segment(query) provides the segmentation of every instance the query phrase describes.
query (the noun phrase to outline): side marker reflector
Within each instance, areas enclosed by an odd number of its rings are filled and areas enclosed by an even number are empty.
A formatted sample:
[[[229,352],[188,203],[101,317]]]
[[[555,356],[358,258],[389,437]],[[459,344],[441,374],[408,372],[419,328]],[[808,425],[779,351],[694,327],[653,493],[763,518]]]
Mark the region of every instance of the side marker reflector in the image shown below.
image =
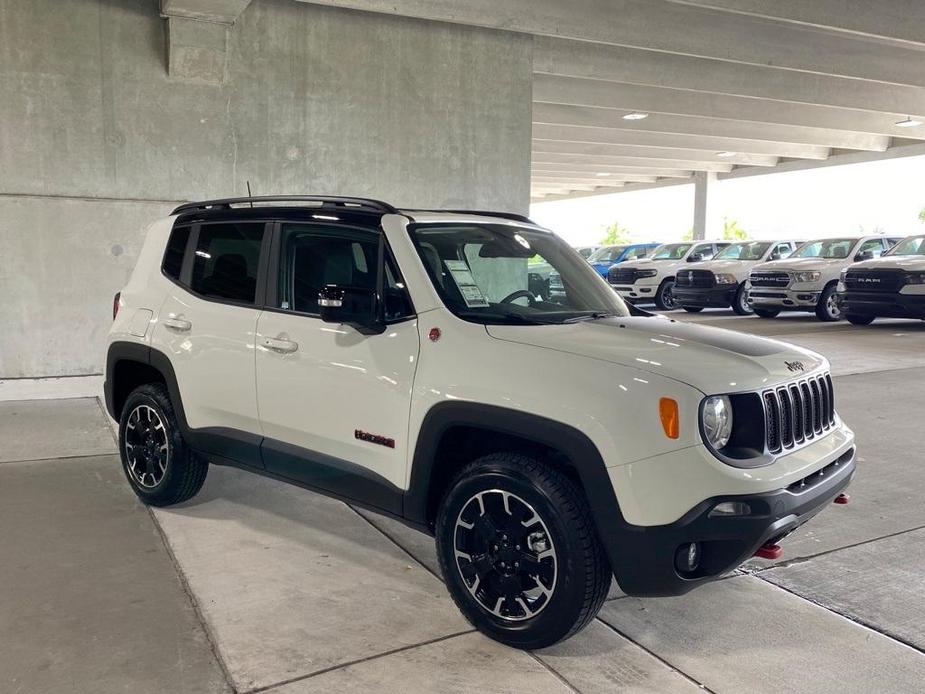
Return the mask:
[[[664,397],[659,400],[659,413],[664,432],[668,438],[675,439],[679,438],[680,430],[678,402],[673,399]]]

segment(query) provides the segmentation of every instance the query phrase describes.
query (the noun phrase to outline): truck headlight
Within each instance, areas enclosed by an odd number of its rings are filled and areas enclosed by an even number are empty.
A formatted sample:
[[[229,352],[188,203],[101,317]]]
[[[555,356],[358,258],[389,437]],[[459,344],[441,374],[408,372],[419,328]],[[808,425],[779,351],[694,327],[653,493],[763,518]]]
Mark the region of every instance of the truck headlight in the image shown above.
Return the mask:
[[[715,276],[715,280],[717,284],[737,284],[737,280],[735,275],[726,273],[717,273]]]
[[[925,284],[925,272],[910,272],[905,274],[905,278],[906,284]]]
[[[658,271],[654,269],[645,269],[637,271],[637,276],[641,278],[648,277],[652,277],[657,275]]]
[[[820,281],[821,273],[817,271],[809,271],[807,272],[795,272],[793,275],[794,281],[798,283],[815,282]]]
[[[710,446],[717,451],[725,447],[731,438],[733,423],[732,409],[730,399],[726,396],[711,396],[704,401],[701,410],[701,419],[703,435]]]

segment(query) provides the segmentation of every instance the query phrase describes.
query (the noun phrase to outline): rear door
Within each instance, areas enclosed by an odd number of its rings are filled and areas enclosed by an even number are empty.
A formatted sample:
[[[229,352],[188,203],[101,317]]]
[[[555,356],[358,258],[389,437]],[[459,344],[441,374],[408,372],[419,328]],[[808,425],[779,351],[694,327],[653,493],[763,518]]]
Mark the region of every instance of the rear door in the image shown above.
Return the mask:
[[[264,435],[263,458],[268,471],[393,512],[399,512],[405,477],[412,387],[419,349],[418,325],[404,286],[385,249],[380,255],[382,232],[369,229],[309,223],[281,223],[275,233],[268,302],[273,302],[259,318],[257,341],[257,398]],[[367,289],[378,287],[378,272],[384,272],[387,329],[380,334],[364,335],[351,326],[322,322],[318,310],[318,292],[329,284]]]
[[[208,452],[258,465],[261,433],[257,409],[255,379],[255,331],[262,301],[265,272],[263,258],[266,254],[269,240],[264,222],[236,222],[204,223],[193,227],[180,273],[161,309],[151,345],[167,356],[174,370],[187,423],[193,432],[195,446]]]

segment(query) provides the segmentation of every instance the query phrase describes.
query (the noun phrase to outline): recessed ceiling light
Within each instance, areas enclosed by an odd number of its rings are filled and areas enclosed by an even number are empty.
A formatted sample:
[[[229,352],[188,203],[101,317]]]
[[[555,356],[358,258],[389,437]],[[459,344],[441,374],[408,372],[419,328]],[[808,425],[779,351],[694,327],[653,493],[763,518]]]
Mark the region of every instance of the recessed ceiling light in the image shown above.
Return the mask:
[[[602,172],[598,173],[597,172],[596,176],[601,177],[606,177],[611,175],[610,173]]]
[[[899,127],[914,127],[922,125],[924,123],[920,120],[912,119],[911,117],[907,117],[907,118],[896,122],[895,125]]]
[[[625,120],[641,120],[647,118],[649,114],[636,112],[626,114],[622,118]]]
[[[721,151],[716,153],[716,156],[719,157],[724,158],[728,158],[732,157],[736,155],[736,153],[731,151]]]

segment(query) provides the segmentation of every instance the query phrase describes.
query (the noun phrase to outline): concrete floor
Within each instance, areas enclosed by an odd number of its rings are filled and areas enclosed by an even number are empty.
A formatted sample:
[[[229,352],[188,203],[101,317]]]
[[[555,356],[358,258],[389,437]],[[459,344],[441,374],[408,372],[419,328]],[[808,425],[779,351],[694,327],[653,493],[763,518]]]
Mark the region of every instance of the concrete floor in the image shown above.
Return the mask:
[[[883,321],[868,327],[823,324],[801,314],[770,321],[706,312],[677,318],[777,337],[821,351],[832,360],[839,412],[857,432],[861,460],[849,506],[834,506],[787,540],[779,562],[753,561],[731,576],[678,599],[625,598],[615,586],[597,621],[572,640],[533,654],[508,649],[476,634],[455,610],[438,577],[432,541],[398,524],[305,491],[214,465],[201,495],[184,505],[151,512],[136,502],[122,476],[108,422],[95,399],[0,402],[0,692],[274,692],[586,692],[916,692],[925,690],[925,466],[916,446],[925,404],[925,322]]]

